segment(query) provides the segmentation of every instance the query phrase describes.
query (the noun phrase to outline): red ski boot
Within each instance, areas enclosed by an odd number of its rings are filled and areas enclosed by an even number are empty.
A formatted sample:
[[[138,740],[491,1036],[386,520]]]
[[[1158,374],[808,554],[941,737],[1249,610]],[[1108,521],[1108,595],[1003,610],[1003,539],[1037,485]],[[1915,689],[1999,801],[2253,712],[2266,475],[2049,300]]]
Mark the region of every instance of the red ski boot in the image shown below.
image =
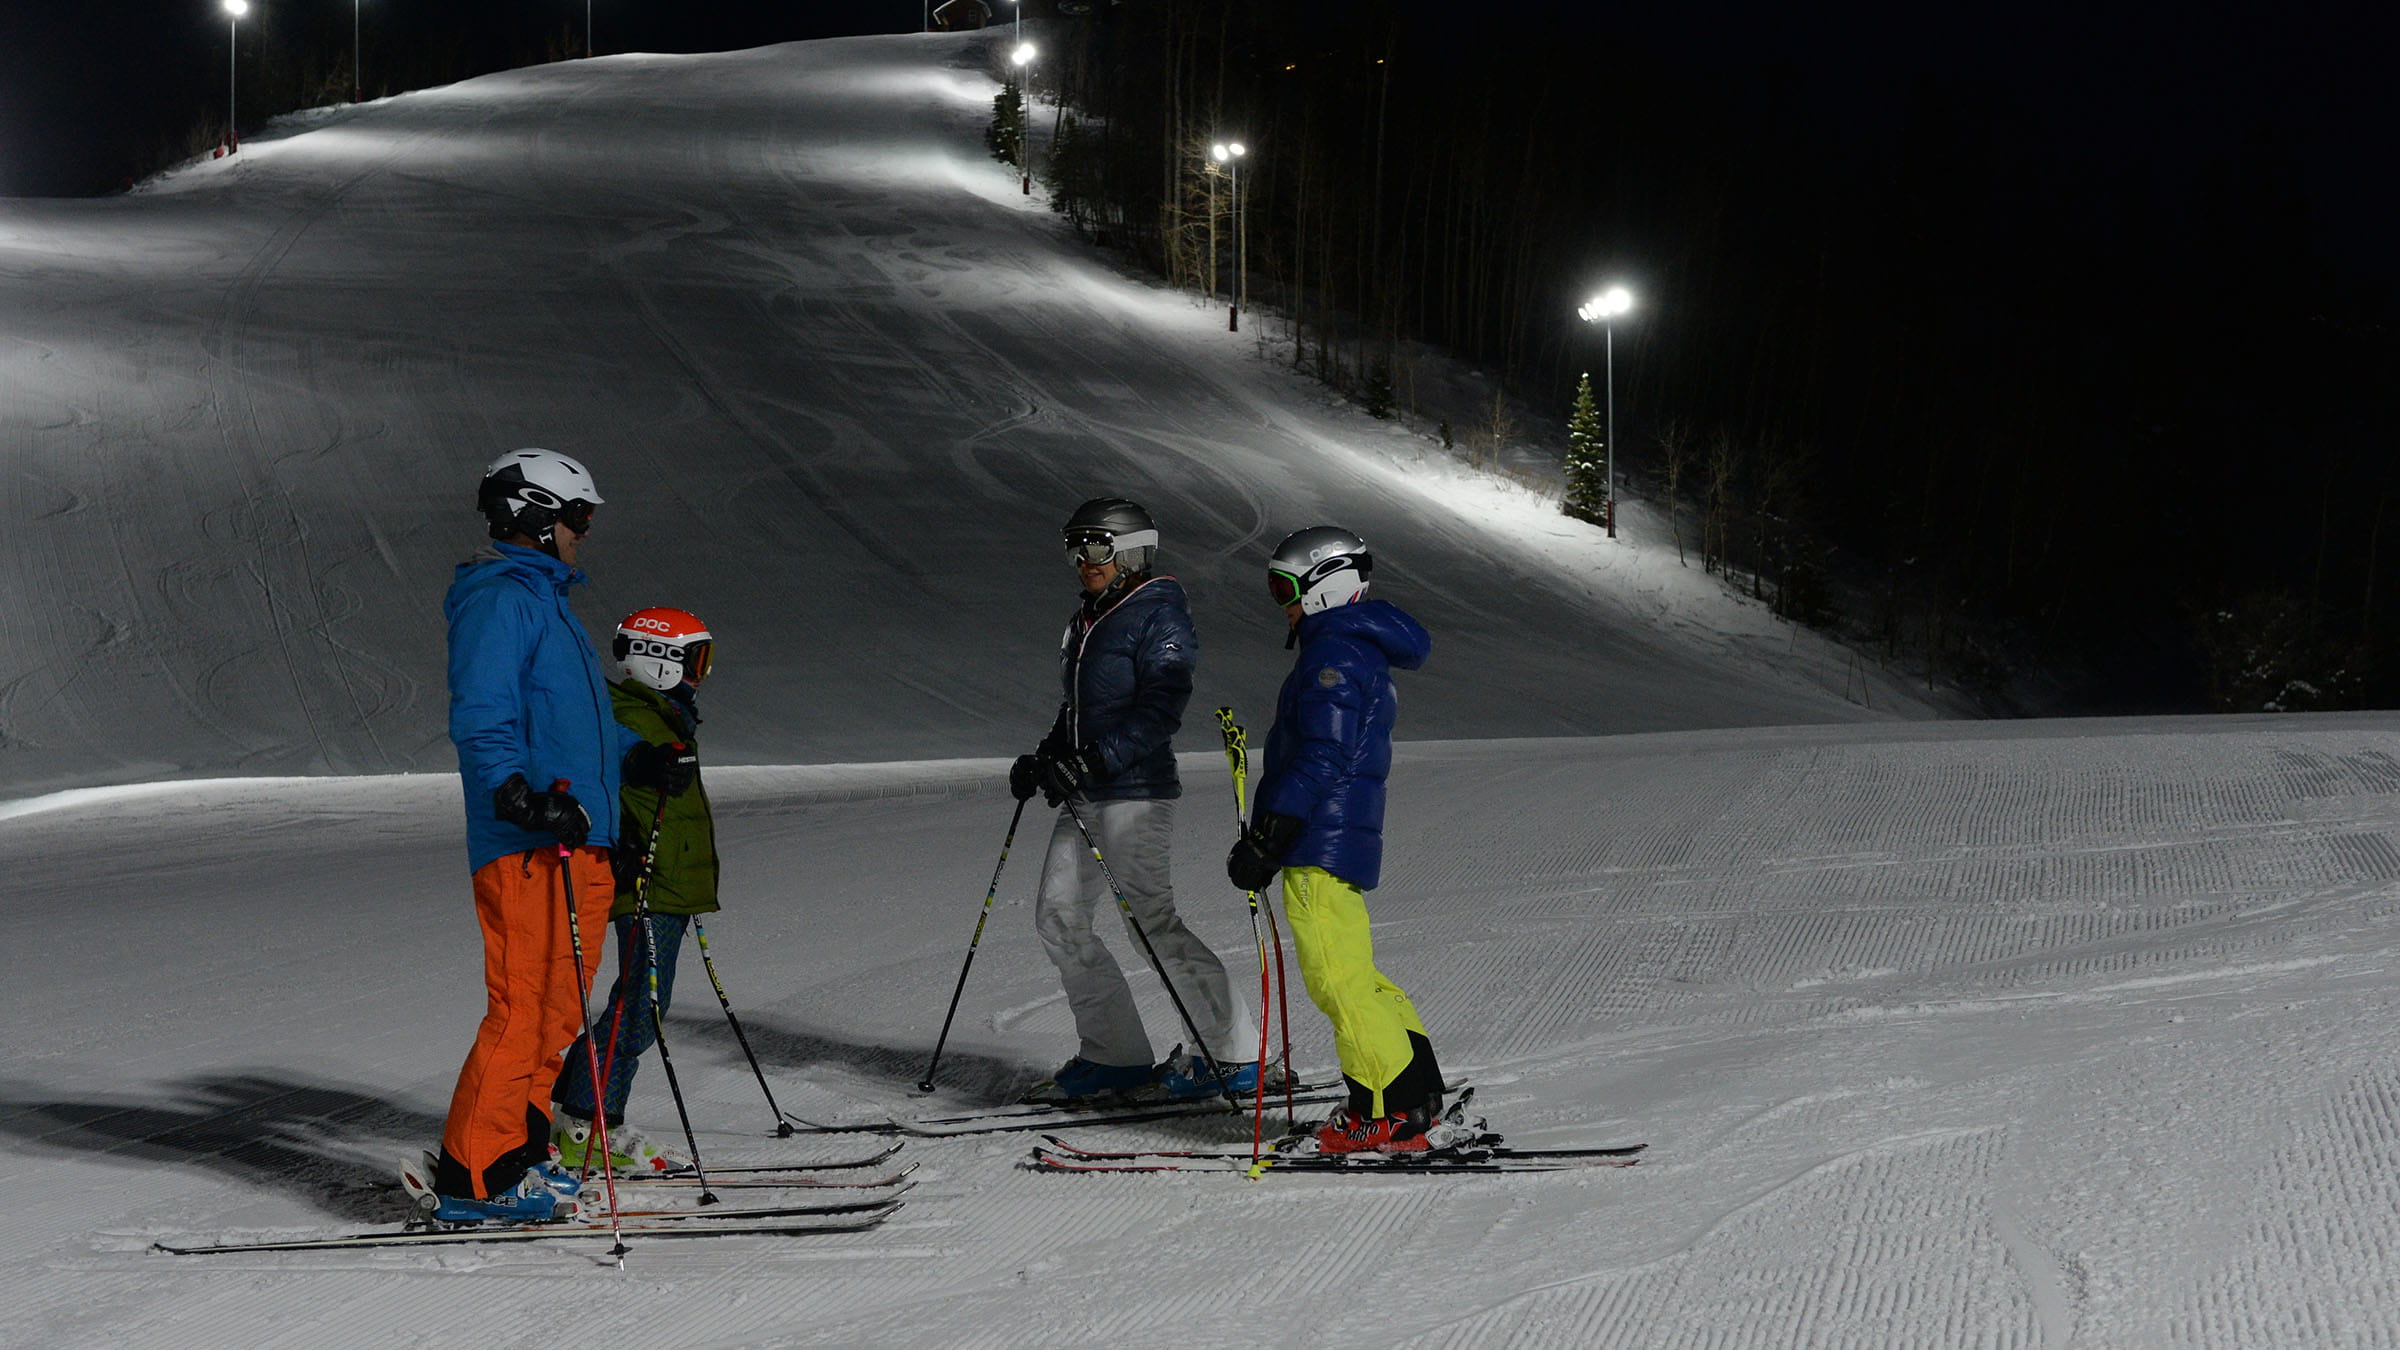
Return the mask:
[[[1425,1151],[1431,1146],[1426,1134],[1432,1123],[1430,1111],[1423,1106],[1406,1112],[1372,1118],[1353,1113],[1347,1106],[1337,1109],[1329,1120],[1315,1132],[1316,1151],[1322,1154],[1343,1154],[1363,1152],[1399,1153]]]

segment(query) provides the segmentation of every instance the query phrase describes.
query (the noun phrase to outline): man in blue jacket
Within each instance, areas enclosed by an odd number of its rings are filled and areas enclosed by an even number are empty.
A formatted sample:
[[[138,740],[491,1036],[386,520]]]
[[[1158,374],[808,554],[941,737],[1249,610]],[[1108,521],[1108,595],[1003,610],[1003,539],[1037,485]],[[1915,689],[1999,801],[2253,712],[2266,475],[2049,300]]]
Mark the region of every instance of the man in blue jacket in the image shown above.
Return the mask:
[[[557,452],[527,448],[504,455],[488,468],[478,494],[494,543],[458,569],[443,608],[449,625],[450,733],[459,758],[475,905],[484,937],[487,1011],[457,1083],[430,1182],[441,1219],[521,1221],[549,1218],[577,1186],[549,1157],[551,1088],[586,1018],[565,909],[569,879],[584,938],[582,982],[596,971],[615,889],[608,853],[616,831],[620,771],[659,780],[673,770],[631,751],[641,740],[618,724],[596,652],[569,604],[569,589],[586,578],[574,565],[601,498],[583,465]]]
[[[1323,1152],[1427,1150],[1445,1088],[1428,1035],[1408,995],[1376,968],[1364,894],[1379,882],[1384,804],[1397,702],[1389,671],[1418,669],[1430,653],[1431,638],[1415,620],[1391,603],[1365,598],[1373,559],[1361,538],[1337,526],[1318,526],[1286,537],[1269,562],[1270,596],[1285,609],[1298,659],[1281,689],[1255,796],[1256,816],[1227,857],[1228,878],[1243,891],[1259,891],[1279,872],[1305,988],[1332,1024],[1350,1100],[1315,1135]]]
[[[1104,497],[1079,506],[1061,532],[1084,595],[1061,640],[1063,705],[1041,747],[1012,765],[1011,788],[1020,801],[1040,790],[1061,809],[1049,846],[1035,909],[1036,929],[1060,974],[1079,1035],[1079,1050],[1036,1095],[1072,1099],[1152,1089],[1177,1099],[1251,1090],[1257,1086],[1257,1025],[1246,1002],[1234,994],[1223,962],[1178,916],[1168,873],[1174,802],[1181,794],[1171,741],[1191,693],[1196,640],[1184,593],[1176,580],[1153,573],[1159,534],[1147,512],[1131,501]],[[1084,844],[1073,813],[1091,831],[1137,922],[1205,1045],[1154,1067],[1150,1040],[1122,971],[1094,929],[1095,908],[1110,899],[1105,875]]]

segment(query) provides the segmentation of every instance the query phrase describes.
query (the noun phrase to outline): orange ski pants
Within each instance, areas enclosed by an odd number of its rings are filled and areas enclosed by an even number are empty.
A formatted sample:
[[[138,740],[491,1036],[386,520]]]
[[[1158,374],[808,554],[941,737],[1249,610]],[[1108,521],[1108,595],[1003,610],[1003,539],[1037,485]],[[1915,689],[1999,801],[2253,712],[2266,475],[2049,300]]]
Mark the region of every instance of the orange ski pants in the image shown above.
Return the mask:
[[[553,1084],[564,1066],[561,1055],[583,1031],[586,1012],[575,971],[558,853],[553,849],[506,855],[474,871],[473,892],[484,943],[487,1009],[457,1082],[443,1134],[443,1150],[466,1167],[479,1198],[488,1198],[486,1171],[507,1154],[528,1144],[528,1110],[547,1118]],[[608,850],[586,846],[573,852],[569,870],[578,899],[586,986],[598,968],[616,890]]]

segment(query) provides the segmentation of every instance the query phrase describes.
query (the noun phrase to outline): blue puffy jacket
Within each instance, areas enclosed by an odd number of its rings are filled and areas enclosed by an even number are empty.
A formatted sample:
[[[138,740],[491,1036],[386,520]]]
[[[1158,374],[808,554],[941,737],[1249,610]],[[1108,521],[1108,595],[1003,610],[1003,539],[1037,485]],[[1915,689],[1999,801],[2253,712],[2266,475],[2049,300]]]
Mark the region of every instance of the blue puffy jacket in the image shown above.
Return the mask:
[[[591,820],[590,845],[608,847],[615,842],[620,761],[637,737],[618,723],[596,652],[569,604],[568,590],[585,578],[581,572],[538,550],[500,543],[459,567],[443,606],[449,633],[450,732],[460,763],[471,870],[502,856],[556,845],[553,837],[501,822],[493,814],[493,790],[519,772],[537,792],[563,777]]]
[[[1286,867],[1316,866],[1366,890],[1379,884],[1385,798],[1397,704],[1390,669],[1417,670],[1431,651],[1431,636],[1410,615],[1386,602],[1371,600],[1309,614],[1297,626],[1298,660],[1280,691],[1255,798],[1257,810],[1303,819],[1305,828],[1281,861]]]
[[[1085,794],[1095,800],[1179,798],[1180,785],[1171,743],[1191,694],[1197,643],[1184,591],[1172,577],[1158,577],[1136,586],[1095,618],[1080,607],[1062,638],[1061,671],[1065,701],[1043,751],[1060,754],[1087,747],[1099,752],[1105,778]]]

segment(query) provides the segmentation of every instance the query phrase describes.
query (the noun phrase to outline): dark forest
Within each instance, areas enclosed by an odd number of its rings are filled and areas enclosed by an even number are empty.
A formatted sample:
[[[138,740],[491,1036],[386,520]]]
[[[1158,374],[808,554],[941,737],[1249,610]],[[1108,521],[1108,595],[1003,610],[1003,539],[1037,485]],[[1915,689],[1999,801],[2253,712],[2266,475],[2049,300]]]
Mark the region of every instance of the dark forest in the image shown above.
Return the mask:
[[[1250,293],[1298,320],[1284,356],[1373,406],[1407,397],[1405,342],[1421,338],[1499,373],[1524,400],[1564,415],[1578,375],[1598,362],[1598,339],[1573,310],[1603,279],[1631,279],[1646,302],[1619,330],[1620,465],[1658,505],[1673,499],[1703,560],[1797,617],[1836,626],[1996,700],[2089,710],[2383,707],[2400,697],[2400,632],[2385,614],[2400,578],[2392,429],[2399,399],[2388,284],[2341,254],[2313,189],[2307,133],[2269,101],[2211,116],[2163,152],[2109,127],[2064,125],[2021,85],[1902,67],[1842,90],[1803,69],[1805,50],[1728,69],[1676,63],[1555,10],[1448,24],[1389,3],[1329,11],[1246,0],[1109,7],[1064,28],[1067,136],[1048,170],[1064,210],[1185,286],[1230,266],[1222,183],[1211,254],[1211,142],[1245,137]]]

